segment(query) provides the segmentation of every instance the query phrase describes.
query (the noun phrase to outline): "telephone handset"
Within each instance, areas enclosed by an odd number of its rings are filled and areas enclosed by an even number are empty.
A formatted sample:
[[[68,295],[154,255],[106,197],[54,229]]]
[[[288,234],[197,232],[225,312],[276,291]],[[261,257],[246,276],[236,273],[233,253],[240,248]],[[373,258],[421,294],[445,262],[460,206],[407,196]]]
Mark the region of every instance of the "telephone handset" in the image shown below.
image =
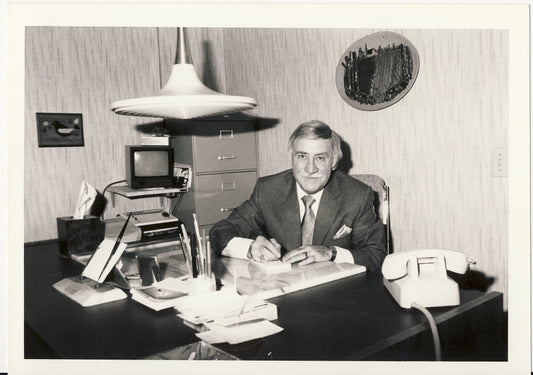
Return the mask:
[[[410,308],[413,302],[426,307],[448,306],[460,304],[459,289],[457,283],[448,277],[446,271],[449,270],[456,273],[465,273],[468,268],[469,263],[465,255],[456,251],[441,249],[416,249],[418,250],[403,251],[391,254],[386,257],[382,267],[383,283],[401,307]]]

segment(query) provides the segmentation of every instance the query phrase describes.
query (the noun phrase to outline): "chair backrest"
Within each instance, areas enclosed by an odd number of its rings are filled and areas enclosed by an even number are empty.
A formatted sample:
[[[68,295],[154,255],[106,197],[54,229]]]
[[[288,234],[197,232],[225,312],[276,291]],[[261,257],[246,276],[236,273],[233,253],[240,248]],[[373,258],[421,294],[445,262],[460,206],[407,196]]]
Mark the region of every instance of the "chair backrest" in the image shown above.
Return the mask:
[[[387,249],[390,254],[390,237],[389,214],[389,188],[380,176],[368,174],[351,174],[352,177],[366,184],[372,188],[374,192],[374,206],[377,214],[385,226],[386,231]]]

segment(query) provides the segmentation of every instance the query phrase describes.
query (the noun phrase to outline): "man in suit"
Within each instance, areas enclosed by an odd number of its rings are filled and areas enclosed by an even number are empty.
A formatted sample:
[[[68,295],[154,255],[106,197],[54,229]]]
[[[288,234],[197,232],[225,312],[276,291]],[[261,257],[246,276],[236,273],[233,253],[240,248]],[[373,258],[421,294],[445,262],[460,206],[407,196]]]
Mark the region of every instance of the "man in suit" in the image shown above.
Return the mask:
[[[312,120],[299,125],[289,139],[289,154],[293,169],[259,179],[250,198],[234,210],[228,218],[215,224],[210,232],[210,240],[215,253],[232,257],[252,259],[259,262],[265,262],[280,259],[285,262],[303,265],[315,262],[328,261],[355,263],[366,266],[369,271],[379,271],[386,255],[385,234],[384,226],[376,216],[373,205],[373,192],[370,187],[336,169],[341,156],[340,137],[323,122]]]

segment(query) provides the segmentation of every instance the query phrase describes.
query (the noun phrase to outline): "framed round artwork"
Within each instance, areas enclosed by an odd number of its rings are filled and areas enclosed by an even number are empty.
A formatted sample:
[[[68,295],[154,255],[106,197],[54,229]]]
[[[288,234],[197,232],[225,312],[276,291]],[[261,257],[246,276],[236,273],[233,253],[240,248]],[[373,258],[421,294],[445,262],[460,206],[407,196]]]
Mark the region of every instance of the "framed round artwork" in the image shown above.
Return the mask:
[[[373,111],[382,109],[392,105],[399,101],[407,94],[414,84],[419,70],[419,58],[417,50],[411,42],[401,35],[393,32],[385,31],[370,34],[358,40],[349,47],[341,57],[336,69],[336,85],[340,95],[346,103],[355,108],[366,111]]]

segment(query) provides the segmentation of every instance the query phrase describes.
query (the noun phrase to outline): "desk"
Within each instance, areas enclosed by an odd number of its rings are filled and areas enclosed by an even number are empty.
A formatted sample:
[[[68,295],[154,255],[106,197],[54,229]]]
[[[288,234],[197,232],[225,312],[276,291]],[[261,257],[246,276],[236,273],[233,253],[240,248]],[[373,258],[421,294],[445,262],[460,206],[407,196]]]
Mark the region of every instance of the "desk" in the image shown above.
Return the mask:
[[[433,356],[433,345],[428,323],[420,312],[399,307],[384,287],[379,274],[365,273],[271,299],[278,307],[278,320],[273,322],[284,328],[282,332],[272,336],[236,345],[222,344],[220,348],[242,359],[307,360],[431,360]],[[129,299],[92,307],[84,308],[57,292],[51,285],[62,278],[80,274],[82,267],[71,260],[60,258],[57,241],[25,246],[25,291],[24,312],[26,332],[25,358],[100,359],[128,359],[141,358],[197,341],[194,330],[188,327],[170,310],[155,312]],[[502,293],[488,293],[472,290],[461,290],[461,306],[432,308],[440,333],[443,360],[507,360],[507,342],[504,324]]]

